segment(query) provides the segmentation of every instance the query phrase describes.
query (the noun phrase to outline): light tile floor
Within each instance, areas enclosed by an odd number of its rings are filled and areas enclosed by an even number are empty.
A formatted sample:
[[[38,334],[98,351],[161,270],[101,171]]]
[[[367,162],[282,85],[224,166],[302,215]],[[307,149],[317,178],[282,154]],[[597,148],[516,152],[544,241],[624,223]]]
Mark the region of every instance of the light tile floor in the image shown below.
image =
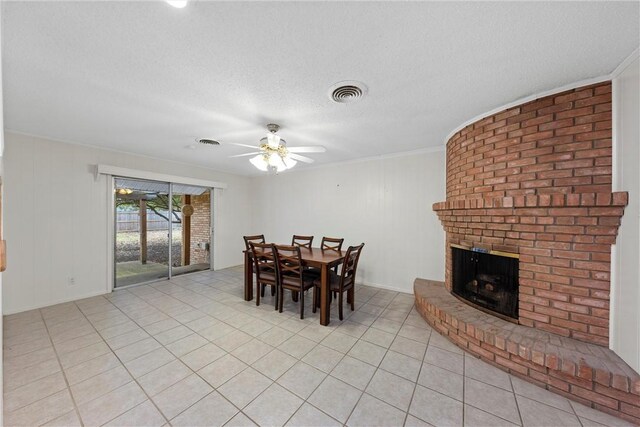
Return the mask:
[[[357,290],[355,313],[346,308],[346,320],[339,322],[334,301],[331,326],[322,327],[308,305],[304,321],[299,319],[297,305],[288,300],[283,314],[273,310],[273,297],[267,296],[260,307],[242,300],[242,269],[237,267],[221,271],[197,273],[149,285],[135,287],[101,296],[8,316],[4,320],[4,421],[6,426],[23,425],[203,426],[207,425],[320,426],[399,426],[448,425],[485,426],[512,425],[569,426],[626,425],[623,421],[568,400],[509,375],[461,351],[430,328],[413,308],[414,296],[362,286]]]

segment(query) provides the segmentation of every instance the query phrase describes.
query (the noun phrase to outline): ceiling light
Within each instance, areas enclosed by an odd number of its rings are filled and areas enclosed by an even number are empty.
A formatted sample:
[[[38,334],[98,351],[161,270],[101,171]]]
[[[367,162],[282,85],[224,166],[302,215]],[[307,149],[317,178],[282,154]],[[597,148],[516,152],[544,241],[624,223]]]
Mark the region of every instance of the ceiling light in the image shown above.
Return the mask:
[[[189,0],[166,0],[167,3],[175,8],[179,8],[179,9],[183,8],[187,5],[188,1]]]
[[[281,139],[276,133],[279,129],[279,125],[273,124],[268,124],[267,127],[269,131],[268,135],[260,140],[260,147],[261,153],[250,159],[250,162],[257,168],[262,171],[268,171],[277,173],[293,167],[297,162],[291,158],[286,146],[285,140]]]
[[[313,163],[314,159],[298,154],[301,153],[322,153],[326,151],[325,147],[319,146],[287,147],[286,141],[276,134],[280,128],[278,124],[267,124],[268,133],[266,137],[261,138],[258,147],[259,151],[229,156],[236,157],[255,156],[249,160],[256,168],[262,171],[277,173],[294,167],[300,161],[306,163]],[[229,144],[245,147],[251,147],[244,144],[232,143]]]
[[[266,160],[265,156],[261,154],[260,154],[250,159],[250,162],[258,169],[262,171],[268,171],[269,169],[269,165],[268,156]]]
[[[280,143],[280,137],[274,133],[270,133],[267,137],[267,143],[269,147],[273,149],[277,149],[279,147]]]

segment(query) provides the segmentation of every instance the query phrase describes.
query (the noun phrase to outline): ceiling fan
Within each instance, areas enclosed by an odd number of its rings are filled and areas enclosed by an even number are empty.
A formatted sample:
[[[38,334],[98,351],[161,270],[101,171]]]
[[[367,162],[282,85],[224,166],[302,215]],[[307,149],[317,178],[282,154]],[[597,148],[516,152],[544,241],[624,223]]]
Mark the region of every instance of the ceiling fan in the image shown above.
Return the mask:
[[[267,128],[269,132],[265,137],[261,139],[258,147],[244,144],[232,143],[229,144],[260,150],[248,153],[230,156],[232,158],[238,157],[253,156],[250,161],[256,168],[262,171],[277,172],[292,168],[299,161],[306,163],[314,163],[313,159],[297,153],[322,153],[326,151],[325,147],[321,146],[309,146],[287,147],[285,140],[281,138],[277,133],[280,128],[278,124],[268,124]]]

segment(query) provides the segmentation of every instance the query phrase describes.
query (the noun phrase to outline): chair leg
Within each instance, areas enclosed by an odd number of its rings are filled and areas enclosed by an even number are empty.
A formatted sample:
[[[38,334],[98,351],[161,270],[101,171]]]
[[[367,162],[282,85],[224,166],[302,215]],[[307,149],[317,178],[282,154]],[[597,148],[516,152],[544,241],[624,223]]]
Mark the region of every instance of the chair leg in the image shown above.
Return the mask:
[[[318,298],[317,295],[317,288],[314,286],[312,289],[313,294],[312,307],[312,312],[315,313],[316,313],[317,309],[317,306],[316,306]]]
[[[265,287],[267,286],[263,285],[262,284],[261,289],[260,294],[261,292],[261,297],[264,297],[265,295]]]
[[[300,299],[299,305],[300,303],[300,319],[303,319],[304,317],[304,297],[305,293],[306,292],[302,291],[298,294],[300,295],[299,299]]]
[[[355,295],[355,289],[353,288],[349,290],[348,295],[350,296],[351,310],[354,311],[355,303],[354,305]]]
[[[340,292],[338,296],[339,312],[339,320],[342,321],[343,319],[343,292]]]
[[[261,295],[260,290],[261,286],[260,283],[256,282],[256,306],[259,306],[260,304],[260,297]]]
[[[275,291],[275,310],[278,310],[278,305],[281,293],[281,289],[279,287],[275,286],[273,288]]]
[[[280,287],[280,291],[281,291],[279,298],[279,312],[282,313],[283,311],[284,290],[284,289],[285,288]]]
[[[276,288],[277,287],[273,286],[271,288],[271,294],[273,297],[276,293]]]

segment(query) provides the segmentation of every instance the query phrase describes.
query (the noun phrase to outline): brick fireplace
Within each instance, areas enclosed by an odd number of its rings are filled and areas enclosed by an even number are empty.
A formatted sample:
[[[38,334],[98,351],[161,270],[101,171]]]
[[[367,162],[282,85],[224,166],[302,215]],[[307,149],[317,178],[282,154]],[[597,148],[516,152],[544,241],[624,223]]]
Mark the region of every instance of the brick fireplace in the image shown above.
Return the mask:
[[[446,230],[447,247],[458,245],[515,253],[520,256],[519,320],[521,324],[592,343],[608,346],[610,255],[627,199],[626,193],[611,193],[611,83],[607,82],[553,95],[516,107],[486,118],[466,127],[454,135],[447,144],[447,200],[433,206]],[[445,284],[451,290],[451,253],[447,250]]]
[[[640,380],[637,374],[609,350],[609,306],[611,247],[614,243],[627,200],[627,192],[611,192],[612,154],[611,82],[604,82],[548,96],[506,110],[482,119],[456,132],[446,144],[446,200],[432,205],[446,232],[444,294],[430,285],[416,283],[416,304],[423,317],[437,329],[465,349],[502,368],[567,396],[640,423]],[[466,248],[480,251],[504,253],[519,257],[517,326],[463,305],[452,297],[452,248]]]

